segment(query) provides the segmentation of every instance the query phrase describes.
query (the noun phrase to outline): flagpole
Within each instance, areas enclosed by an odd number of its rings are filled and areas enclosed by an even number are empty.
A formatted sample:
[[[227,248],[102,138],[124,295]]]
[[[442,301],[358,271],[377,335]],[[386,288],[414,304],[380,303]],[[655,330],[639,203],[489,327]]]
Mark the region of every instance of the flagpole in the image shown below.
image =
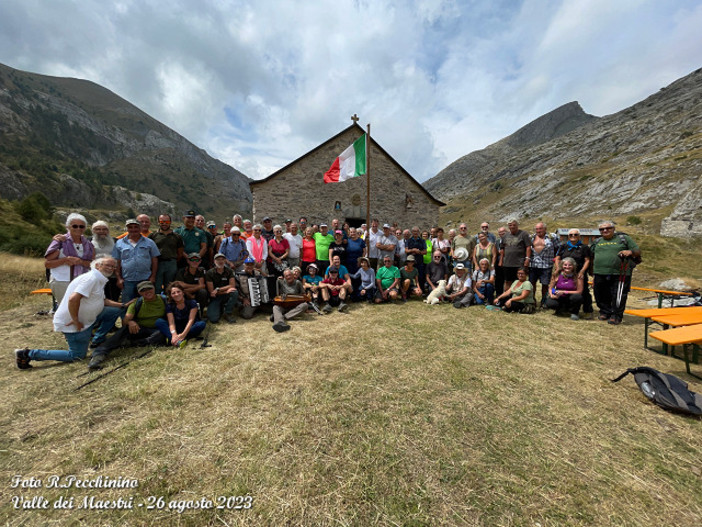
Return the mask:
[[[366,168],[367,186],[366,227],[366,232],[367,234],[371,226],[370,215],[370,123],[367,124],[366,145]],[[368,237],[366,233],[366,239],[368,240]]]

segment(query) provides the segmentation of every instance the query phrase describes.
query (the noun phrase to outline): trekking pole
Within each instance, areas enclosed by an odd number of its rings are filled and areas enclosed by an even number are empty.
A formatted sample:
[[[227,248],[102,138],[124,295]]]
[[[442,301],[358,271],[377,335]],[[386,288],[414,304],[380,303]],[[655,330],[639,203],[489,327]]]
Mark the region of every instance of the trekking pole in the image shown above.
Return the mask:
[[[151,348],[146,351],[125,361],[112,369],[107,371],[88,381],[74,389],[75,392],[89,385],[126,366],[133,361],[144,357],[153,351],[154,348]],[[86,373],[91,373],[90,371]],[[79,377],[83,375],[82,373]]]
[[[618,310],[621,305],[621,301],[625,284],[626,278],[626,271],[628,266],[627,263],[627,259],[621,258],[620,270],[618,288],[617,293],[616,306]]]
[[[209,334],[212,324],[206,322],[206,328],[204,332],[203,341],[200,346],[200,350],[208,347],[212,347],[212,345],[208,343]]]

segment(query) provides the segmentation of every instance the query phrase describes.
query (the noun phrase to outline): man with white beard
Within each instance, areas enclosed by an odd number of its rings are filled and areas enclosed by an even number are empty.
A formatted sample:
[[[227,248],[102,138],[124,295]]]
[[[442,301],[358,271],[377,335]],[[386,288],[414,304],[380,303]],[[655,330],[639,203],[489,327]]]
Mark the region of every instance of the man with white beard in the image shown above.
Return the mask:
[[[95,250],[95,258],[111,258],[111,254],[116,240],[110,235],[109,226],[105,221],[99,220],[92,224],[91,230],[92,234],[91,241]],[[117,276],[112,272],[108,277],[108,281],[105,286],[105,297],[114,301],[119,301],[121,291],[117,285]]]
[[[69,362],[85,358],[91,340],[93,329],[97,330],[92,342],[104,340],[106,334],[113,326],[125,305],[105,298],[104,291],[105,283],[116,267],[117,263],[113,258],[104,257],[94,261],[94,268],[90,271],[80,275],[71,281],[53,320],[55,331],[63,333],[68,345],[68,350],[51,350],[22,348],[14,351],[18,369],[28,369],[32,367],[29,363],[33,360],[38,361],[51,360]]]

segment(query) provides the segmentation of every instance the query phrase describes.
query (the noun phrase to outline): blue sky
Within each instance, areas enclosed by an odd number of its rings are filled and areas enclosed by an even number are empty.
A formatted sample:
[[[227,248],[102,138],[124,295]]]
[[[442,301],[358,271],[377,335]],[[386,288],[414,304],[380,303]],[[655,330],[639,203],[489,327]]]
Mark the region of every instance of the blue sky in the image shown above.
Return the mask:
[[[218,158],[256,179],[266,177],[351,124],[350,115],[357,113],[363,126],[370,122],[373,137],[420,182],[426,180],[463,155],[493,143],[550,110],[576,99],[587,113],[601,116],[619,111],[702,66],[702,0],[552,0],[298,1],[200,0],[196,1],[4,0],[0,3],[0,62],[12,67],[49,75],[89,79],[114,91]]]

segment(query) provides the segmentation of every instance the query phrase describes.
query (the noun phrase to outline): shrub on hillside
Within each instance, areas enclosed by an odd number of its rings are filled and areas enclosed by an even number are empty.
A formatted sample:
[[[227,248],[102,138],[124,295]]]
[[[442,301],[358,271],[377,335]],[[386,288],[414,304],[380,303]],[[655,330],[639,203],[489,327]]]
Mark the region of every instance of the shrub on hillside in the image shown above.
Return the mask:
[[[49,201],[43,193],[36,191],[23,199],[15,203],[14,207],[16,212],[25,220],[31,222],[40,222],[51,218],[54,211]]]

